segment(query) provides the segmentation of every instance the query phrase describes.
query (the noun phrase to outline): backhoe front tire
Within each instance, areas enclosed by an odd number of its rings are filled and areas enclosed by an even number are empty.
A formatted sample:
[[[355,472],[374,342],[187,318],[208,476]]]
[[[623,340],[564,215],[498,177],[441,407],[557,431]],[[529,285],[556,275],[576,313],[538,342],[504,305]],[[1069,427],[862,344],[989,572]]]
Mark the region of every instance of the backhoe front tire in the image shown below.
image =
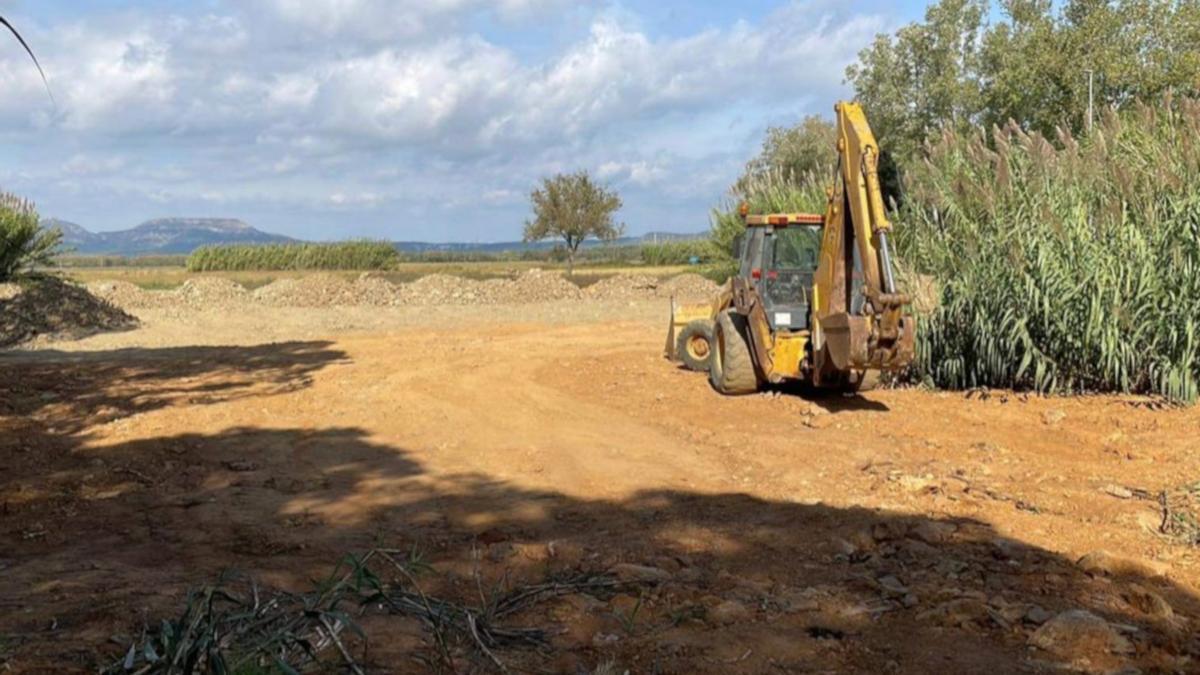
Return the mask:
[[[676,344],[676,352],[684,365],[690,370],[700,372],[706,372],[710,370],[713,342],[713,322],[709,320],[696,320],[687,324],[679,334]]]
[[[714,327],[712,356],[709,370],[710,382],[715,390],[724,395],[744,395],[758,392],[759,381],[751,355],[745,318],[730,309],[720,313]]]

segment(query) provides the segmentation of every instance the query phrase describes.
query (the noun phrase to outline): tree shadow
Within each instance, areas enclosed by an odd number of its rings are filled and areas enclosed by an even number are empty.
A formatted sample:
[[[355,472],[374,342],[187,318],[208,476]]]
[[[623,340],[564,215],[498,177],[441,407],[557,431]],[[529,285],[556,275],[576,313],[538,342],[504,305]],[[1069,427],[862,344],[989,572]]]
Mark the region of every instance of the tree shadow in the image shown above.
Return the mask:
[[[66,352],[54,350],[0,353],[0,412],[9,424],[39,425],[58,437],[72,436],[104,419],[121,419],[176,405],[202,405],[284,393],[309,386],[313,373],[332,364],[347,361],[346,353],[334,349],[329,341],[308,341],[258,345],[250,347],[197,347],[137,348],[92,352]]]
[[[424,580],[427,592],[473,600],[478,586],[529,584],[571,570],[604,571],[630,562],[652,582],[627,595],[564,598],[520,620],[554,629],[553,653],[509,652],[500,654],[514,669],[565,672],[610,661],[634,672],[1029,672],[1066,659],[1090,673],[1134,665],[1153,672],[1188,670],[1200,652],[1192,634],[1200,598],[1150,570],[1087,574],[1076,562],[1001,534],[982,521],[765,500],[742,494],[705,494],[669,490],[645,491],[621,500],[585,499],[550,490],[529,489],[480,475],[433,476],[406,450],[372,443],[360,429],[276,430],[237,428],[209,435],[185,435],[133,442],[87,452],[89,477],[59,471],[54,499],[7,511],[6,585],[0,593],[0,633],[23,636],[19,654],[28,663],[91,668],[118,660],[124,648],[107,642],[179,613],[187,590],[212,581],[226,568],[240,569],[267,585],[300,591],[345,555],[382,546],[420,550],[436,570]],[[1094,645],[1064,644],[1062,656],[1030,651],[1026,642],[1038,625],[1059,612],[1082,608],[1115,623],[1133,652],[1116,655]],[[379,672],[411,671],[411,652],[433,649],[409,623],[378,621],[366,660]],[[26,537],[30,513],[46,527],[39,537]]]
[[[301,591],[347,554],[384,546],[421,551],[434,570],[420,579],[427,592],[471,602],[491,588],[531,583],[563,572],[616,570],[641,582],[620,594],[565,596],[513,618],[552,629],[550,653],[503,651],[498,654],[513,672],[579,672],[610,661],[631,672],[693,673],[842,672],[1050,672],[1064,663],[1088,673],[1136,667],[1145,672],[1194,672],[1200,647],[1194,636],[1200,598],[1147,565],[1114,565],[1098,570],[1003,534],[976,518],[942,519],[897,512],[763,499],[744,494],[649,490],[618,499],[596,499],[469,474],[448,475],[427,470],[417,450],[380,444],[359,428],[273,429],[241,427],[91,446],[85,430],[116,410],[119,418],[165,407],[275,395],[307,385],[318,370],[347,358],[324,342],[260,347],[133,351],[0,361],[6,380],[4,430],[20,427],[21,439],[8,432],[0,442],[0,536],[8,543],[0,553],[0,663],[27,672],[91,671],[117,661],[140,630],[179,613],[189,589],[210,582],[226,568],[238,568],[268,586]],[[417,672],[412,654],[432,651],[431,639],[411,620],[366,616],[370,645],[363,662],[375,672]],[[1122,648],[1058,639],[1061,654],[1029,649],[1028,639],[1050,616],[1080,608],[1108,620]]]

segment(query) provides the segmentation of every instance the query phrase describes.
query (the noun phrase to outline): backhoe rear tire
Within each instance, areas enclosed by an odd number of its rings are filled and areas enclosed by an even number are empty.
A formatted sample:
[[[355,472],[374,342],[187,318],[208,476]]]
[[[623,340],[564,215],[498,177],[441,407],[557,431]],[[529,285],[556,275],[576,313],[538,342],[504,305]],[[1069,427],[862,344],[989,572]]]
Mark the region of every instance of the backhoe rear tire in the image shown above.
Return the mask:
[[[759,380],[751,355],[745,318],[730,309],[720,313],[714,327],[712,356],[709,370],[710,382],[715,390],[724,395],[744,395],[757,392],[759,388]]]
[[[681,331],[677,339],[676,352],[684,365],[690,370],[700,372],[708,372],[710,368],[713,342],[713,322],[709,320],[696,320],[687,324]]]

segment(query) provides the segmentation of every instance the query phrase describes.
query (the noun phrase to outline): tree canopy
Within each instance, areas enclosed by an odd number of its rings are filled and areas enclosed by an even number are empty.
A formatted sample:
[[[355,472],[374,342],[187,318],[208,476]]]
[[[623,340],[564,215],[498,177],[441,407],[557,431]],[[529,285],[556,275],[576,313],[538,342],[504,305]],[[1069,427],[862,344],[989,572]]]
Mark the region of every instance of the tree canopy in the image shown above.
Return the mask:
[[[741,195],[748,193],[756,183],[771,176],[784,177],[793,182],[815,174],[823,181],[831,178],[836,158],[836,129],[832,121],[818,115],[808,115],[798,124],[791,127],[771,127],[767,129],[760,153],[748,163],[742,176],[734,187],[734,192]]]
[[[572,269],[575,256],[581,244],[588,239],[612,240],[620,237],[624,230],[624,225],[615,223],[613,216],[623,205],[617,193],[595,182],[585,170],[570,174],[559,174],[542,180],[542,185],[530,194],[535,219],[525,222],[524,241],[529,242],[555,238],[563,241],[568,263],[568,272]]]
[[[976,126],[1002,126],[1011,120],[1027,131],[1037,131],[1053,139],[1059,128],[1077,133],[1088,125],[1089,70],[1097,115],[1103,107],[1124,107],[1136,100],[1153,100],[1169,91],[1194,95],[1200,88],[1200,3],[1190,0],[1032,0],[941,0],[928,7],[923,21],[903,27],[893,35],[879,35],[846,72],[858,99],[867,108],[881,144],[905,160],[914,157],[923,145],[944,130],[963,131]]]

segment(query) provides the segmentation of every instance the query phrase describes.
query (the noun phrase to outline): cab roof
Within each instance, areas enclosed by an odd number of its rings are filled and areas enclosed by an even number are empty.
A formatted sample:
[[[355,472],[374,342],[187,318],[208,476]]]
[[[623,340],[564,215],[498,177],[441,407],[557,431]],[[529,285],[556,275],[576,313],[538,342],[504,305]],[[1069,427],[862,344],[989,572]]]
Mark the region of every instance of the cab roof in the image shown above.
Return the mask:
[[[789,213],[783,214],[745,215],[744,220],[747,227],[786,227],[792,225],[824,225],[824,216],[820,214],[806,213]]]

